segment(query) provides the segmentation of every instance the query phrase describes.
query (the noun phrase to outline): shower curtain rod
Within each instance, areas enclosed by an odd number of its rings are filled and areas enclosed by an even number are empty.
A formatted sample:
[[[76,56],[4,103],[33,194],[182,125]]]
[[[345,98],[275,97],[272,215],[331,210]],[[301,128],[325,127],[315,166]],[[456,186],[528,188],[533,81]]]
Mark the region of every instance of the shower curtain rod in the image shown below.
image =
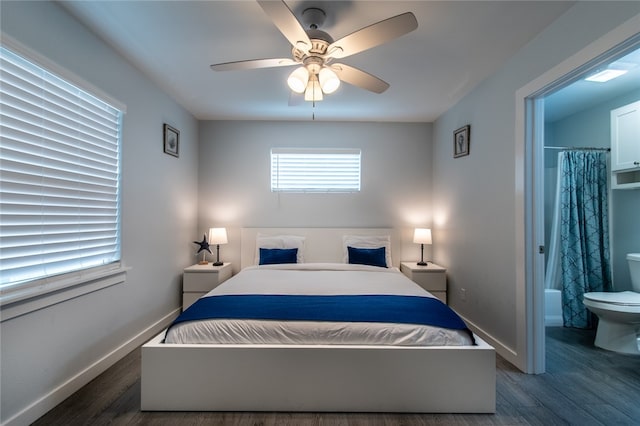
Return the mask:
[[[548,146],[544,146],[544,149],[548,149],[567,150],[576,150],[597,151],[606,151],[608,152],[612,149],[608,148],[584,147],[564,147]]]

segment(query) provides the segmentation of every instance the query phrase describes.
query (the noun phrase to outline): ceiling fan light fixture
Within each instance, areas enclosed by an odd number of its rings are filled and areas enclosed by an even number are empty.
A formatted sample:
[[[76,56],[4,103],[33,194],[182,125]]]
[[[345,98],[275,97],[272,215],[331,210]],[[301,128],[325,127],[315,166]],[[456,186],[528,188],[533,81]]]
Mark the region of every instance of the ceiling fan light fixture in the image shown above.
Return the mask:
[[[305,95],[305,101],[323,101],[323,93],[319,82],[317,78],[313,75],[311,79],[310,79],[306,88]]]
[[[308,70],[304,67],[299,67],[290,74],[287,81],[288,85],[293,92],[299,93],[303,93],[308,86],[309,78],[309,74]]]
[[[327,67],[323,67],[319,73],[319,82],[323,92],[326,94],[330,94],[334,92],[339,88],[340,84],[340,80],[337,75],[334,71]]]

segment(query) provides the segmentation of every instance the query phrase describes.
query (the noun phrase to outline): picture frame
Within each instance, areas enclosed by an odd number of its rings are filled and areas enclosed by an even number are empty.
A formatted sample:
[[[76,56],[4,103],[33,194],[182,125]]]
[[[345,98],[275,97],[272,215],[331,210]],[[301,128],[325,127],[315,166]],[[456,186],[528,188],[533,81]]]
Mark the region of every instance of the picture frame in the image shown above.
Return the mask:
[[[163,126],[163,140],[164,152],[175,157],[179,157],[179,131],[171,126],[165,123]]]
[[[466,125],[454,131],[453,136],[454,151],[453,158],[469,155],[470,137],[470,125]]]

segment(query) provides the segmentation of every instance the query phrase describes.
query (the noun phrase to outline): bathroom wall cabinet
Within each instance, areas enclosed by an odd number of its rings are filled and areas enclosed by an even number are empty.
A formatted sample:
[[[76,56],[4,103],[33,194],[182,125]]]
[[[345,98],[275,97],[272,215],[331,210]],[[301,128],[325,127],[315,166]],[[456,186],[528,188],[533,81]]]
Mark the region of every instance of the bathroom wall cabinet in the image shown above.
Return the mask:
[[[612,189],[627,189],[640,188],[640,101],[638,101],[611,111],[611,155]]]

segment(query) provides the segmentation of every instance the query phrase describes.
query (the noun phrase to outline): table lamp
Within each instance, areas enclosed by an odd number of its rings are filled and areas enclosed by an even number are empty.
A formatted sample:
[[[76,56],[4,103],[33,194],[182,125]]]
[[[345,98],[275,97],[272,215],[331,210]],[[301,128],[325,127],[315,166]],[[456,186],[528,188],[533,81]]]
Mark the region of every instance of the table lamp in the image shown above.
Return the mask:
[[[422,266],[427,266],[427,262],[424,261],[424,244],[432,244],[432,238],[430,229],[422,228],[415,228],[414,233],[413,242],[417,244],[421,244],[421,260],[416,264]]]
[[[227,244],[228,242],[226,228],[209,228],[209,244],[215,244],[217,253],[216,262],[213,263],[213,266],[222,266],[223,262],[220,261],[219,250],[220,244]]]

